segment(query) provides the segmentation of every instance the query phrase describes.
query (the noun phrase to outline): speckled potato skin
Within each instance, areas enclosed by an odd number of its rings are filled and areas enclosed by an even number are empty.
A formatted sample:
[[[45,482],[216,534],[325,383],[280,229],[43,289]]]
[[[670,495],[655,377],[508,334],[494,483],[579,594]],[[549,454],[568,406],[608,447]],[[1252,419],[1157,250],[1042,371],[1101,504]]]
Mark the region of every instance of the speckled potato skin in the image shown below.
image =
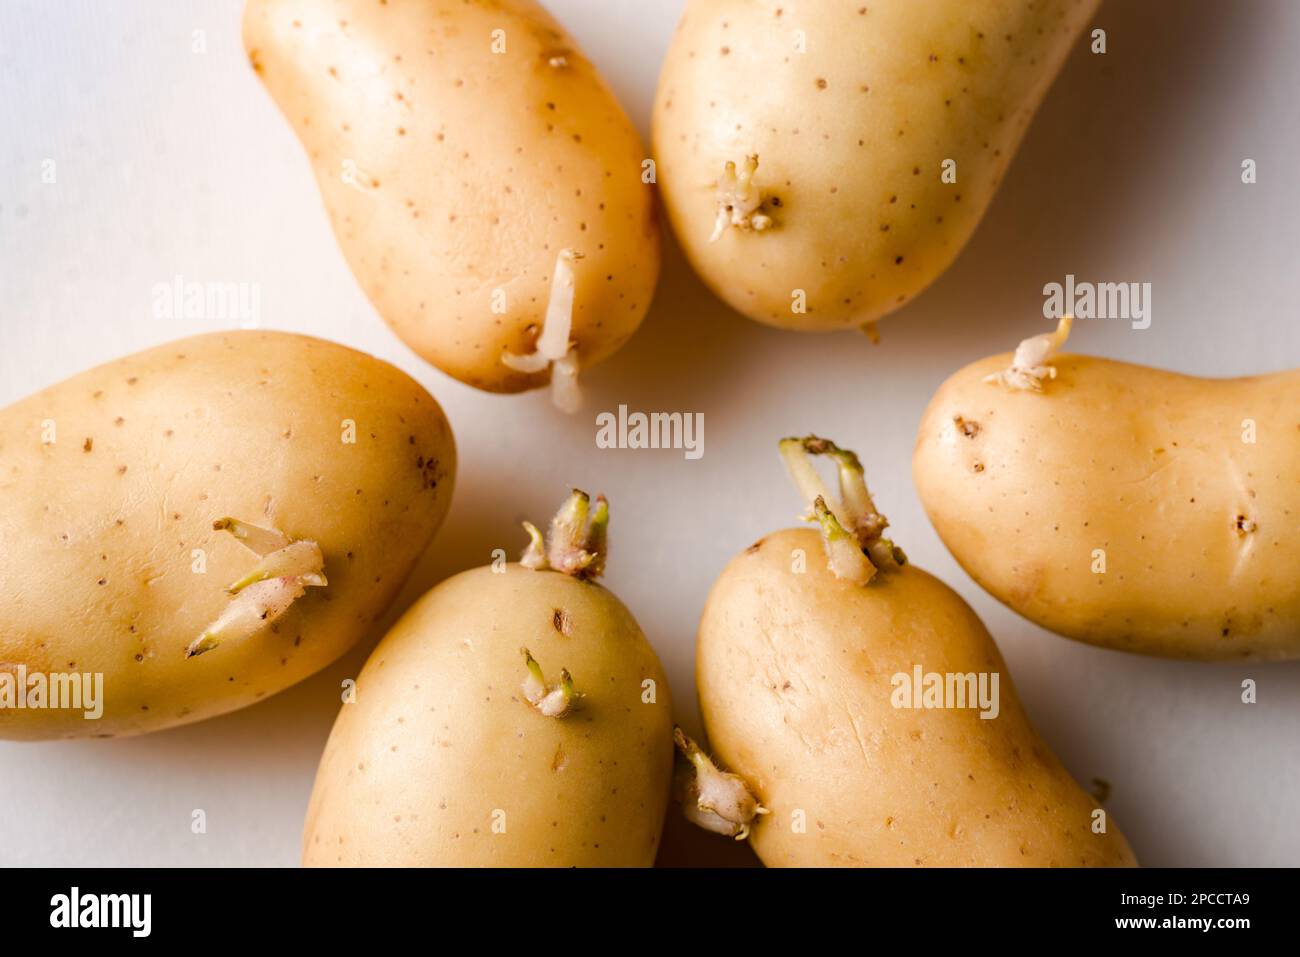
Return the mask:
[[[469,385],[496,392],[516,392],[546,384],[550,373],[520,374],[500,363],[502,352],[529,353],[542,325],[557,256],[564,247],[578,251],[573,339],[584,369],[615,352],[637,328],[650,304],[661,260],[652,186],[641,181],[647,150],[604,81],[562,27],[533,0],[432,0],[383,4],[370,0],[249,0],[244,17],[244,42],[254,68],[304,144],[339,244],[355,276],[381,316],[408,345],[435,366]],[[505,53],[492,52],[496,30],[504,31]],[[492,311],[497,290],[504,294],[504,312]]]
[[[384,362],[332,343],[287,333],[246,331],[212,334],[179,340],[100,366],[0,410],[0,669],[9,671],[103,673],[105,708],[101,720],[85,720],[81,711],[0,709],[0,737],[22,739],[125,736],[185,724],[250,705],[309,676],[344,653],[382,615],[441,522],[450,501],[455,468],[453,433],[436,401],[408,376]],[[252,637],[186,660],[186,648],[231,600],[225,588],[255,567],[258,557],[212,523],[227,515],[320,543],[328,587],[310,588],[282,618]],[[356,444],[343,443],[344,418],[356,421]],[[43,421],[55,423],[55,443],[42,445]],[[195,549],[206,554],[206,570],[196,574]]]
[[[660,188],[674,231],[698,274],[727,304],[756,321],[802,331],[840,330],[879,319],[921,292],[953,261],[983,216],[1037,107],[1100,0],[879,0],[869,3],[820,0],[691,0],[663,65],[654,112],[653,136]],[[759,156],[755,181],[771,199],[764,208],[775,224],[761,233],[730,228],[712,244],[715,183],[728,159],[739,164],[749,153]],[[956,160],[956,184],[941,182],[941,163]],[[796,288],[807,294],[806,315],[792,310]],[[806,53],[795,52],[801,35]]]
[[[808,528],[770,534],[733,560],[714,585],[701,620],[697,653],[697,677],[702,713],[712,748],[727,768],[745,777],[771,814],[759,818],[749,840],[767,866],[1116,866],[1136,863],[1113,819],[1104,835],[1091,832],[1094,801],[1079,788],[1028,722],[998,649],[973,611],[946,585],[910,564],[863,587],[838,579],[827,569],[819,535]],[[891,705],[891,675],[911,672],[917,663],[927,672],[998,672],[1001,713],[994,719],[980,719],[978,710],[902,710]],[[792,572],[792,555],[799,548],[807,555],[806,572]],[[796,810],[806,813],[806,832],[792,828]]]
[[[670,694],[660,663],[630,612],[605,588],[550,571],[534,571],[512,563],[500,574],[487,567],[466,571],[438,585],[409,610],[375,650],[358,679],[355,703],[343,705],[320,765],[304,829],[304,864],[323,866],[651,866],[659,842],[669,790],[673,750]],[[560,718],[540,715],[520,694],[525,672],[520,647],[527,647],[552,682],[567,667],[584,698],[578,710]],[[655,682],[655,703],[643,703],[643,680]],[[494,812],[504,812],[505,833],[493,832]]]
[[[1057,633],[1096,645],[1145,654],[1206,660],[1300,658],[1300,371],[1233,380],[1207,380],[1093,357],[1068,355],[1051,360],[1058,373],[1039,393],[1011,391],[981,379],[1010,365],[1007,354],[978,361],[954,374],[933,397],[920,426],[913,462],[914,483],[936,530],[954,556],[980,585],[1015,611]],[[1094,572],[1096,548],[1105,552],[1105,573]],[[1246,442],[1247,419],[1255,422],[1255,442]]]

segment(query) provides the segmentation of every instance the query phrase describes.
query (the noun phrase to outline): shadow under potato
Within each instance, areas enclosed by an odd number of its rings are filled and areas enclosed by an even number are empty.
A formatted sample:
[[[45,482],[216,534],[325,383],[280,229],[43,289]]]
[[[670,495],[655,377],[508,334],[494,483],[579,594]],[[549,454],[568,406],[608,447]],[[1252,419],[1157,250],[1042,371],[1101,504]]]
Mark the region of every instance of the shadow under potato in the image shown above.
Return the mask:
[[[655,866],[661,868],[741,868],[761,867],[762,863],[752,849],[748,841],[739,841],[703,830],[685,819],[676,800],[670,801]]]
[[[805,334],[780,331],[746,320],[714,297],[692,271],[671,235],[666,242],[664,270],[651,312],[628,346],[593,372],[588,380],[601,409],[623,402],[657,408],[711,408],[710,399],[761,385],[745,381],[746,360],[778,336],[792,363],[815,363],[827,370],[856,369],[873,380],[902,368],[938,382],[953,370],[936,341],[960,350],[969,359],[1010,348],[1023,337],[1042,330],[1043,284],[1098,267],[1141,273],[1143,262],[1112,266],[1106,258],[1114,235],[1136,229],[1150,233],[1153,224],[1133,222],[1142,194],[1159,184],[1179,152],[1193,149],[1213,158],[1212,131],[1197,126],[1196,101],[1232,90],[1244,97],[1252,78],[1226,76],[1230,55],[1254,47],[1267,25],[1248,16],[1249,4],[1232,11],[1218,0],[1151,0],[1112,3],[1103,5],[1045,98],[980,226],[952,266],[914,301],[879,322],[881,344],[874,346],[856,332]],[[1094,26],[1107,30],[1107,53],[1092,54],[1090,34]]]
[[[1141,200],[1148,193],[1168,194],[1168,172],[1187,151],[1219,166],[1223,146],[1213,140],[1215,129],[1197,122],[1206,105],[1228,94],[1246,100],[1254,78],[1229,74],[1252,60],[1241,52],[1258,47],[1268,24],[1249,16],[1250,3],[1230,6],[1214,0],[1113,1],[1102,5],[1042,103],[982,223],[951,268],[911,304],[879,323],[884,345],[896,361],[923,363],[936,337],[956,342],[969,359],[1012,348],[1020,338],[1045,330],[1042,286],[1074,273],[1086,278],[1091,268],[1119,273],[1112,279],[1137,279],[1151,262],[1115,262],[1109,257],[1117,235],[1160,234],[1162,226],[1149,220]],[[1091,33],[1096,27],[1106,30],[1107,53],[1091,53]],[[1240,156],[1221,170],[1226,185],[1237,182]],[[1186,203],[1168,211],[1172,219],[1197,200],[1189,194]],[[1203,223],[1207,235],[1215,230],[1215,222]],[[1151,260],[1159,257],[1159,246],[1152,245]]]

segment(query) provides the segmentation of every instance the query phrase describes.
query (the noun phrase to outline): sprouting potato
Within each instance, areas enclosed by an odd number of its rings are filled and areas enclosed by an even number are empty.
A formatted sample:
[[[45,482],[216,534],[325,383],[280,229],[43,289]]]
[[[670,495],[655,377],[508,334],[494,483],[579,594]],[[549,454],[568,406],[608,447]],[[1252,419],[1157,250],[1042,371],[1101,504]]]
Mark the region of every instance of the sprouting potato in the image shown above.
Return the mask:
[[[817,0],[690,0],[662,68],[654,112],[654,148],[665,205],[679,242],[700,277],[733,308],[759,322],[804,331],[838,330],[872,323],[920,293],[949,266],[979,224],[1035,111],[1099,0],[1013,0],[997,4],[961,0],[880,0],[868,4]]]
[[[699,626],[697,676],[702,715],[716,763],[686,738],[678,741],[698,774],[687,816],[712,831],[747,839],[768,866],[1073,866],[1132,865],[1134,856],[1116,826],[1070,776],[1028,722],[997,647],[973,611],[949,587],[909,563],[900,548],[883,534],[888,524],[872,502],[858,457],[826,439],[783,439],[781,451],[820,528],[783,530],[764,537],[732,561],[712,588]],[[830,455],[839,467],[839,496],[830,493],[808,459],[809,453]],[[930,697],[934,687],[908,684],[917,673],[940,676],[943,688],[961,689],[954,698]]]
[[[751,823],[760,815],[770,813],[754,796],[747,783],[738,775],[720,770],[698,744],[677,728],[673,735],[679,752],[687,761],[682,773],[677,777],[678,799],[686,819],[704,829],[743,841],[749,836]]]
[[[534,0],[436,0],[383,4],[369,0],[249,0],[243,34],[250,61],[307,151],[336,236],[352,271],[381,316],[411,348],[446,373],[480,389],[511,393],[551,383],[558,406],[577,407],[577,373],[615,352],[638,327],[651,301],[660,263],[660,242],[645,152],[632,125],[598,73],[559,24]]]
[[[594,580],[604,570],[608,504],[576,490],[557,514],[546,543],[538,530],[525,522],[532,540],[520,563],[474,568],[439,584],[411,608],[376,648],[357,680],[354,702],[344,703],[322,758],[305,824],[303,861],[306,865],[559,866],[649,866],[653,863],[668,802],[673,750],[670,694],[662,668],[635,620],[619,600]]]
[[[1054,333],[1027,338],[1013,354],[992,355],[957,372],[940,387],[922,419],[913,461],[914,482],[933,525],[954,556],[983,588],[1017,612],[1058,634],[1105,647],[1146,654],[1207,660],[1240,658],[1285,659],[1300,655],[1300,369],[1241,379],[1209,380],[1090,356],[1057,354],[1071,327],[1067,317]]]
[[[383,614],[446,514],[455,475],[455,449],[451,430],[437,402],[407,375],[377,359],[322,340],[282,333],[248,331],[213,334],[180,340],[92,369],[0,410],[0,705],[0,737],[26,739],[130,735],[188,723],[246,706],[296,683],[342,655]],[[88,709],[29,705],[62,681],[81,693],[100,681],[102,715],[87,720]]]

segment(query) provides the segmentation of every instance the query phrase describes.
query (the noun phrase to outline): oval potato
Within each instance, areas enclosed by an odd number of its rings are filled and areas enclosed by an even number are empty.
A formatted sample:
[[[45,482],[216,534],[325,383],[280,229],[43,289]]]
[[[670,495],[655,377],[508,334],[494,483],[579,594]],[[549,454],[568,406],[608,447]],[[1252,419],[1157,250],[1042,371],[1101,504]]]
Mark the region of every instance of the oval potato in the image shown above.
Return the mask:
[[[914,484],[938,534],[962,566],[985,590],[1020,614],[1059,634],[1095,645],[1151,655],[1208,660],[1236,658],[1287,659],[1300,654],[1300,370],[1234,380],[1207,380],[1090,356],[1064,355],[1051,360],[1056,377],[1042,380],[1041,391],[1010,389],[986,379],[1008,368],[1013,358],[1008,354],[983,359],[955,373],[936,392],[921,422],[913,462]]]
[[[650,305],[661,259],[652,188],[641,179],[647,152],[610,90],[567,32],[534,0],[445,0],[382,4],[364,0],[250,0],[244,15],[244,40],[252,65],[305,146],[342,253],[379,314],[409,346],[439,369],[474,387],[510,393],[545,385],[548,372],[519,372],[502,363],[502,353],[528,354],[540,336],[559,254],[564,248],[576,252],[571,340],[582,368],[608,357],[632,335]]]
[[[1099,0],[1052,0],[975,3],[964,0],[881,0],[867,4],[818,0],[691,0],[673,38],[661,75],[654,111],[653,136],[660,188],[675,232],[696,272],[729,306],[759,322],[802,331],[838,330],[876,321],[918,294],[951,264],[985,213],[1029,122]]]
[[[252,704],[303,679],[341,656],[385,611],[444,517],[454,483],[455,451],[451,430],[437,402],[414,381],[385,362],[329,342],[282,332],[217,333],[176,341],[92,369],[0,410],[0,702],[10,675],[102,674],[102,716],[87,721],[83,709],[0,709],[0,737],[24,739],[129,735],[188,723]],[[258,565],[258,558],[213,523],[229,516],[319,544],[328,586],[308,588],[283,616],[250,637],[187,659],[186,649],[233,601],[226,588]]]
[[[748,839],[767,866],[1097,866],[1134,864],[1133,854],[1112,820],[1094,834],[1095,802],[1079,788],[1028,722],[997,647],[973,611],[945,584],[911,565],[878,575],[866,586],[837,578],[828,568],[817,531],[793,528],[767,536],[730,562],[711,590],[698,631],[697,676],[701,708],[710,743],[725,766],[746,780],[768,812],[754,821]],[[923,673],[999,675],[989,719],[976,706],[920,709],[898,705],[894,675],[912,677],[918,665]],[[806,568],[797,571],[794,558],[806,555]]]
[[[355,703],[343,705],[322,758],[304,828],[303,864],[331,866],[650,866],[654,860],[668,798],[673,749],[670,695],[660,664],[630,612],[606,588],[555,572],[510,565],[469,570],[438,585],[407,612],[378,646],[358,678]],[[520,691],[526,672],[520,650],[526,645],[550,679],[566,667],[582,697],[577,710],[558,718],[538,713]]]

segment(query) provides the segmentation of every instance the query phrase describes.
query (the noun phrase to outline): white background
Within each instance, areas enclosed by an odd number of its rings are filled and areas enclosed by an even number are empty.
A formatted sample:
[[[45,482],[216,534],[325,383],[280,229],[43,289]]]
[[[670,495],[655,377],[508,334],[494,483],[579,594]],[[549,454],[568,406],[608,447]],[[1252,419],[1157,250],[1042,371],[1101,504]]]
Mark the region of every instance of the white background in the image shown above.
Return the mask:
[[[1240,375],[1300,366],[1297,158],[1300,154],[1300,3],[1111,0],[1096,19],[1109,33],[1109,53],[1096,57],[1080,46],[1047,99],[983,224],[960,259],[926,295],[882,323],[880,346],[854,334],[812,337],[766,329],[734,315],[711,297],[671,249],[653,310],[629,346],[587,376],[588,406],[574,419],[552,411],[544,394],[502,398],[474,392],[425,365],[391,334],[364,299],[337,250],[301,147],[244,61],[237,2],[0,0],[0,406],[92,365],[171,339],[213,329],[214,323],[153,319],[150,287],[173,279],[260,283],[263,325],[336,339],[400,365],[437,395],[455,427],[461,457],[453,511],[394,613],[450,572],[485,563],[493,546],[521,547],[520,517],[545,518],[571,483],[608,493],[614,510],[609,586],[632,608],[664,660],[682,719],[694,727],[693,634],[709,585],[728,559],[764,533],[791,524],[799,505],[774,451],[779,435],[817,430],[861,451],[873,490],[912,560],[950,582],[972,603],[998,639],[1035,723],[1078,779],[1111,781],[1110,808],[1146,865],[1300,864],[1300,665],[1210,665],[1149,660],[1067,642],[1017,618],[976,587],[941,547],[909,482],[915,427],[932,390],[956,367],[1043,329],[1041,286],[1073,273],[1083,280],[1153,282],[1154,323],[1146,332],[1108,321],[1077,322],[1073,349],[1203,375]],[[357,672],[377,634],[332,668],[261,705],[199,725],[129,740],[0,745],[0,864],[293,864],[316,763],[338,705],[339,681]],[[646,134],[654,84],[682,0],[550,0]],[[705,457],[694,462],[672,451],[598,451],[594,414],[625,402],[633,409],[705,413]],[[1239,703],[1242,678],[1259,681],[1259,704]],[[1240,162],[1258,161],[1259,184],[1241,184]],[[208,833],[190,833],[193,809],[207,811]],[[194,29],[206,30],[207,54],[190,52]],[[57,161],[57,184],[41,183],[44,159]]]

